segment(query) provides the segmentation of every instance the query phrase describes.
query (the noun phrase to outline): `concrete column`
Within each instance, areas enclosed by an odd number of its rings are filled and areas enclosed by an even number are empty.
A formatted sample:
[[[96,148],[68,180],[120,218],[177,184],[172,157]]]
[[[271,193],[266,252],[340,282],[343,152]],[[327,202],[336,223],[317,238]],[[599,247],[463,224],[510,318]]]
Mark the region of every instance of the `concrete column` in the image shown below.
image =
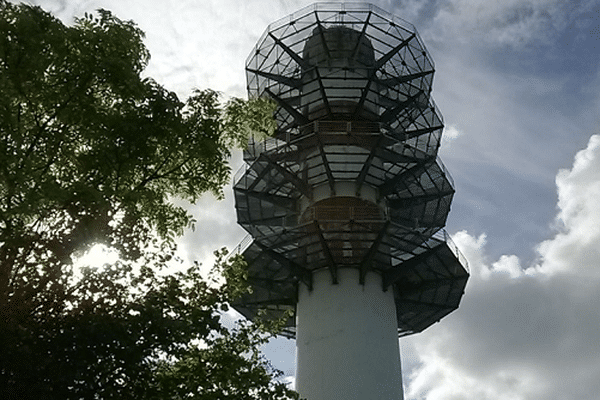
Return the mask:
[[[304,285],[300,285],[297,313],[297,331],[296,335],[297,357],[296,390],[308,400],[403,400],[403,395],[396,314],[392,290],[383,293],[380,275],[373,272],[367,274],[364,286],[359,283],[359,271],[355,269],[342,269],[338,271],[338,285],[331,284],[331,276],[328,270],[316,271],[313,276],[313,289],[310,293]]]

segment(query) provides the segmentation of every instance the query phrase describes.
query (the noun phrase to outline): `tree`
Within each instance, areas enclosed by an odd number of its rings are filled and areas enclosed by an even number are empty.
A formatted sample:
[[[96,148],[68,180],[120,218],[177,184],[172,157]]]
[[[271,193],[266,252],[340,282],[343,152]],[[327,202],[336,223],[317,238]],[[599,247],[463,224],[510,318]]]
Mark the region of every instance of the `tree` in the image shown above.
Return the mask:
[[[228,162],[231,147],[244,144],[249,132],[272,132],[272,105],[262,101],[247,102],[237,99],[222,104],[216,91],[196,91],[184,102],[150,78],[140,77],[149,59],[142,32],[131,21],[121,21],[105,9],[77,20],[69,27],[40,8],[0,0],[0,203],[0,397],[8,399],[129,398],[290,398],[295,395],[272,380],[276,375],[256,349],[276,326],[245,325],[232,332],[221,325],[218,312],[239,292],[247,289],[241,278],[244,261],[235,257],[226,262],[221,255],[217,266],[230,280],[220,288],[209,285],[201,276],[197,264],[184,273],[159,272],[176,259],[175,238],[195,222],[184,208],[172,204],[173,197],[193,202],[206,191],[220,197],[230,173]],[[99,242],[119,252],[119,261],[98,269],[74,270],[73,258]]]

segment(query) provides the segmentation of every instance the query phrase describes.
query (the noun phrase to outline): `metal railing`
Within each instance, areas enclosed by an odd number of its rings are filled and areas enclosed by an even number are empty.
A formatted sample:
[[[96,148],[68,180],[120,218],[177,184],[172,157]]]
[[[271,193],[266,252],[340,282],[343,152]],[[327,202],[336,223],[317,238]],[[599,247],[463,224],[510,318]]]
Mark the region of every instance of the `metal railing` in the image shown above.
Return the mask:
[[[454,180],[444,164],[439,156],[437,156],[436,159],[437,164],[438,164],[446,178],[450,184],[452,188],[455,188]]]
[[[435,233],[432,237],[435,239],[443,241],[447,244],[449,248],[457,258],[463,267],[469,272],[468,262],[466,258],[460,251],[456,245],[451,238],[451,237],[443,228],[441,230]]]
[[[382,133],[386,126],[382,123],[365,121],[313,121],[299,128],[300,134],[293,134],[288,131],[278,135],[273,138],[268,138],[264,140],[250,140],[248,146],[245,150],[245,160],[253,160],[258,158],[262,153],[274,151],[278,153],[292,152],[297,150],[296,143],[309,137],[320,133],[337,134],[347,134],[351,133],[359,135],[377,135]]]
[[[225,261],[229,261],[229,259],[237,255],[241,255],[252,243],[254,239],[253,238],[251,234],[247,234],[237,246],[233,248],[227,256]]]
[[[236,172],[233,177],[233,185],[235,186],[241,178],[245,175],[247,171],[250,167],[249,164],[244,163]]]
[[[385,210],[380,209],[379,207],[357,206],[320,206],[316,207],[309,207],[303,212],[302,219],[305,221],[311,220],[326,221],[363,221],[382,222],[386,220]]]

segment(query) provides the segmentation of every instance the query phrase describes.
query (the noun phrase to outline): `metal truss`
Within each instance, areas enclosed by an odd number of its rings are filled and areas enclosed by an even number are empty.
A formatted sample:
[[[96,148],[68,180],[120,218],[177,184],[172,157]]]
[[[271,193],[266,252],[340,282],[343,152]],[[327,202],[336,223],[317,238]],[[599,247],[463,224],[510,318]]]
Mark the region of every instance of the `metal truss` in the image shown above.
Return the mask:
[[[337,283],[339,268],[354,268],[360,270],[360,284],[370,270],[382,275],[382,290],[393,290],[396,303],[399,335],[418,333],[458,307],[469,275],[465,260],[443,231],[454,192],[453,182],[437,155],[443,128],[442,119],[430,96],[434,66],[413,26],[370,5],[324,3],[311,6],[269,27],[246,62],[249,97],[269,97],[279,104],[275,116],[278,128],[275,136],[263,141],[251,141],[244,154],[246,164],[235,180],[234,189],[238,221],[252,236],[251,244],[241,250],[249,264],[249,279],[255,290],[233,306],[247,317],[252,318],[263,308],[269,316],[277,316],[285,310],[295,310],[298,285],[312,286],[312,271],[328,268],[333,284]],[[286,334],[294,336],[294,319],[289,319]]]

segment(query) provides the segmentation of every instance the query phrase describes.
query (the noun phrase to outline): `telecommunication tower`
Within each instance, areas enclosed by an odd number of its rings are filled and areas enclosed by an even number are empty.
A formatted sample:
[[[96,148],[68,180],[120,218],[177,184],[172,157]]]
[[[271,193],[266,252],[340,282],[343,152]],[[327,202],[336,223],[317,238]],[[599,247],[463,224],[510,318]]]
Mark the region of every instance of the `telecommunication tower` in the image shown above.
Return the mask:
[[[443,229],[454,193],[453,181],[437,156],[443,129],[442,118],[430,96],[434,71],[433,63],[414,27],[371,4],[317,3],[268,26],[246,63],[249,98],[268,97],[277,103],[275,137],[251,142],[244,153],[245,165],[235,178],[234,189],[238,223],[250,233],[238,249],[249,263],[248,272],[253,291],[233,305],[241,314],[252,319],[262,308],[270,316],[280,316],[286,310],[293,311],[283,334],[296,338],[297,354],[296,388],[307,400],[362,399],[403,399],[398,337],[420,332],[458,308],[469,275],[466,262]]]

